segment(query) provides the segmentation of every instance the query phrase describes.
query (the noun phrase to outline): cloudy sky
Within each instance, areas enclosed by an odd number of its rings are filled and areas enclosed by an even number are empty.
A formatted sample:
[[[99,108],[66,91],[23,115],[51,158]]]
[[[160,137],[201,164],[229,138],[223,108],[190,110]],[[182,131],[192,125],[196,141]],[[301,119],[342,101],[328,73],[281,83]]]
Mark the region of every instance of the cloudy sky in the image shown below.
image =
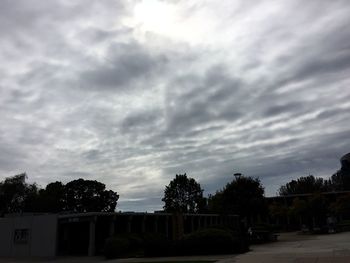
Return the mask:
[[[215,192],[231,180],[235,172],[260,177],[268,196],[274,195],[279,186],[297,177],[310,174],[327,177],[339,168],[339,158],[350,150],[350,1],[246,0],[239,1],[225,0],[167,0],[124,1],[120,0],[15,0],[0,0],[0,179],[25,171],[30,182],[36,182],[43,187],[49,182],[58,180],[65,182],[79,178],[99,180],[120,194],[119,210],[151,211],[162,208],[161,198],[164,188],[177,173],[186,173],[200,182],[206,194]]]

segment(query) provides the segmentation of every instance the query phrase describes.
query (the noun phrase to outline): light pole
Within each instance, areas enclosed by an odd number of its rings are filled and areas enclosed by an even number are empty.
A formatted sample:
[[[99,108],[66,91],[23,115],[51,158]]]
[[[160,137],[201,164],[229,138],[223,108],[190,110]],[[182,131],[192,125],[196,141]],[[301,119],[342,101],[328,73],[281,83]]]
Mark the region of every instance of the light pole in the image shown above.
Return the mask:
[[[236,179],[237,180],[243,175],[240,173],[235,173],[234,176]]]

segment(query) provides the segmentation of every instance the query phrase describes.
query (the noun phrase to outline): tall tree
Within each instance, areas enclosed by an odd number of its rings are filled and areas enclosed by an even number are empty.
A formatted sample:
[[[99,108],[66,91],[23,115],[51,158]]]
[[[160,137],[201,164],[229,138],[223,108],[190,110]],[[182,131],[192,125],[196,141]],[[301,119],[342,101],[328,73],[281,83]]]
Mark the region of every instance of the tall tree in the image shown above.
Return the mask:
[[[39,190],[39,195],[37,199],[36,206],[36,211],[43,212],[48,212],[57,213],[63,211],[64,211],[66,203],[65,185],[59,181],[55,181],[57,182],[50,183],[45,187],[47,188]]]
[[[38,187],[34,184],[30,184],[26,183],[27,175],[24,173],[9,177],[4,179],[6,180],[0,182],[0,215],[7,213],[19,213],[29,211],[32,209],[34,200],[36,199],[38,191]]]
[[[100,182],[93,180],[86,180],[79,178],[81,179],[74,180],[70,182],[65,185],[65,211],[84,212],[94,212],[98,211],[105,212],[112,212],[115,210],[119,196],[116,192],[110,190],[106,190],[104,184]]]
[[[246,217],[249,219],[257,216],[258,215],[265,215],[267,212],[267,208],[265,204],[264,197],[264,190],[259,179],[251,177],[239,176],[229,183],[221,190],[216,192],[216,194],[210,197],[209,204],[209,209],[214,210],[214,212],[233,214],[237,214],[242,217]]]
[[[184,174],[180,174],[175,177],[164,190],[164,196],[162,200],[165,204],[163,209],[168,212],[196,213],[203,209],[204,204],[203,191],[201,188],[200,184],[195,181],[195,179],[187,177],[186,173]]]
[[[344,165],[341,169],[334,174],[333,174],[329,180],[329,182],[331,190],[340,191],[346,191],[350,190],[350,170],[348,167],[344,167]]]

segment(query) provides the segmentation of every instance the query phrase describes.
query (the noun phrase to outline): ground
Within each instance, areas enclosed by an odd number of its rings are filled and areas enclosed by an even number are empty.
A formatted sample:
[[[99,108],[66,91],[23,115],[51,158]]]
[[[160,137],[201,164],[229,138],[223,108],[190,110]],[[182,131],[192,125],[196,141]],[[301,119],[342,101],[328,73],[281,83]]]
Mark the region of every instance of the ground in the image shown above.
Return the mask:
[[[280,263],[288,262],[299,263],[346,263],[350,262],[350,232],[325,235],[300,235],[296,233],[284,233],[279,236],[279,241],[272,243],[252,246],[250,252],[244,254],[238,255],[201,256],[185,257],[157,258],[145,258],[119,259],[106,261],[104,258],[99,257],[87,258],[89,257],[81,258],[74,257],[64,258],[59,258],[50,261],[42,260],[38,262],[73,263],[84,263],[82,262],[94,263],[100,262],[115,263],[163,262],[196,261],[217,261],[217,263]],[[37,262],[37,260],[29,261],[25,259],[20,260],[0,259],[0,262],[8,263],[13,262]]]
[[[324,235],[299,235],[295,233],[289,233],[281,234],[278,242],[268,244],[253,246],[251,248],[251,252],[221,261],[220,263],[230,263],[228,262],[247,263],[255,262],[264,263],[286,262],[305,263],[322,263],[331,262],[333,263],[350,262],[350,232],[345,232],[343,233]]]

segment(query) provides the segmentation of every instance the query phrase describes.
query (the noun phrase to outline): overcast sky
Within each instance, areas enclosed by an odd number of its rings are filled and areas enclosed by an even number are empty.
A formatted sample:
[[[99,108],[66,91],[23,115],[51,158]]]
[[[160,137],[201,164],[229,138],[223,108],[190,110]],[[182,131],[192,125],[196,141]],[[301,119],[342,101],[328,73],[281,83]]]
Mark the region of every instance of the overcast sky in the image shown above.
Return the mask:
[[[27,172],[29,182],[36,182],[43,187],[48,183],[58,180],[65,182],[79,178],[99,180],[120,194],[118,209],[126,211],[150,211],[161,209],[164,186],[178,173],[185,173],[200,182],[206,194],[215,192],[232,179],[235,172],[261,178],[267,196],[274,195],[279,186],[292,179],[310,174],[326,178],[340,168],[339,158],[350,150],[350,1],[244,0],[240,1],[224,0],[173,1],[71,0],[0,0],[0,179],[22,172]]]

